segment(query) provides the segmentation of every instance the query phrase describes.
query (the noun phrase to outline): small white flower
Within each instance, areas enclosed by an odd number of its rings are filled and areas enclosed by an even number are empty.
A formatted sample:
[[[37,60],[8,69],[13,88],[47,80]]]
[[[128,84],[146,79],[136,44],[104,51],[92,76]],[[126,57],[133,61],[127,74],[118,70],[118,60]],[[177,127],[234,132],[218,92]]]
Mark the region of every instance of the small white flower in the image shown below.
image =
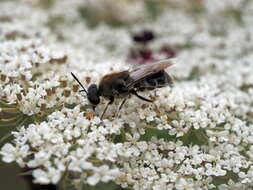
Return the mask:
[[[8,143],[3,146],[1,151],[0,154],[4,155],[3,156],[3,161],[7,162],[8,163],[12,162],[12,161],[16,160],[17,163],[22,167],[26,166],[25,165],[25,163],[23,159],[27,157],[30,153],[29,152],[29,146],[27,145],[23,145],[16,147],[9,143]]]
[[[88,184],[93,186],[97,184],[100,180],[100,178],[99,174],[95,173],[97,174],[91,175],[93,176],[88,177],[87,182]]]
[[[35,177],[35,181],[33,181],[39,183],[44,184],[48,184],[50,183],[50,179],[48,177],[46,172],[40,169],[33,170],[33,174],[32,172],[34,179]]]
[[[56,183],[60,180],[61,176],[61,172],[53,168],[49,168],[47,172],[44,171],[40,169],[33,170],[33,174],[32,172],[34,178],[35,178],[34,182],[36,183],[45,184],[53,183],[54,184],[58,184]]]
[[[14,161],[16,157],[15,156],[16,149],[12,144],[8,143],[4,145],[1,150],[0,154],[2,154],[3,158],[2,158],[4,162],[5,162],[9,163]]]

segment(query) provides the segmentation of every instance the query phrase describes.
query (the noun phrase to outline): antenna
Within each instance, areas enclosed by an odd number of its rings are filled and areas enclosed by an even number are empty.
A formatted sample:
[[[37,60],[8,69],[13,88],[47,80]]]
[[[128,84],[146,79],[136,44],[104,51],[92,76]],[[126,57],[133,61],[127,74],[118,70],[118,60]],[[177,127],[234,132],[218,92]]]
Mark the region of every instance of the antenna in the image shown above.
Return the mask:
[[[79,85],[84,89],[79,91],[82,92],[84,91],[88,96],[88,92],[87,91],[77,77],[71,72],[71,74],[73,77],[79,84]]]

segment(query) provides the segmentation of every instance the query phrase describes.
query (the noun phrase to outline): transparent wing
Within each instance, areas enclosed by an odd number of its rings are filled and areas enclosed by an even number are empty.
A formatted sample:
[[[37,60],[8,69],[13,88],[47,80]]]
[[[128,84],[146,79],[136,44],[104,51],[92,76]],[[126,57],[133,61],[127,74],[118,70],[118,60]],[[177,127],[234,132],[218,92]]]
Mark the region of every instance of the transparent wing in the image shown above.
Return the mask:
[[[165,87],[169,85],[173,85],[173,79],[168,73],[163,70],[155,74],[149,76],[144,79],[139,81],[139,82],[134,85],[134,88],[136,88],[140,90],[152,90],[152,89]]]
[[[170,66],[172,66],[174,63],[174,59],[165,59],[167,60],[163,60],[156,62],[142,65],[135,68],[131,71],[129,73],[130,79],[131,77],[131,81],[132,82],[128,83],[127,87],[130,88],[137,83],[142,80],[153,74],[158,73],[158,72],[163,70]]]

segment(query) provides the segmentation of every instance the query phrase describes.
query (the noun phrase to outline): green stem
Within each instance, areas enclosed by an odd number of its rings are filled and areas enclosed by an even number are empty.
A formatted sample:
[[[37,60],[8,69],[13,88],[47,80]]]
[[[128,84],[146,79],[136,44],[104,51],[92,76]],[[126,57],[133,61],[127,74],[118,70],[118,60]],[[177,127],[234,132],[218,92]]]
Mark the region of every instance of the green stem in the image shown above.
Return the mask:
[[[0,121],[6,123],[6,124],[11,123],[14,121],[15,121],[19,118],[22,117],[22,114],[19,114],[14,117],[7,119],[0,119]]]
[[[10,104],[7,103],[2,100],[0,100],[0,106],[7,107],[7,108],[11,108],[16,107],[16,105]]]
[[[6,134],[2,137],[0,139],[0,143],[1,143],[7,139],[12,135],[12,131],[16,130],[17,129],[22,126],[23,126],[23,124],[29,119],[27,117],[25,118],[20,117],[22,118],[15,123],[20,123],[13,129],[12,129]]]
[[[67,181],[68,171],[66,170],[63,175],[58,185],[57,190],[68,190],[67,185]]]
[[[5,108],[0,108],[0,112],[9,113],[20,113],[19,109],[18,109],[15,107],[10,107],[12,108],[8,107],[3,107]]]

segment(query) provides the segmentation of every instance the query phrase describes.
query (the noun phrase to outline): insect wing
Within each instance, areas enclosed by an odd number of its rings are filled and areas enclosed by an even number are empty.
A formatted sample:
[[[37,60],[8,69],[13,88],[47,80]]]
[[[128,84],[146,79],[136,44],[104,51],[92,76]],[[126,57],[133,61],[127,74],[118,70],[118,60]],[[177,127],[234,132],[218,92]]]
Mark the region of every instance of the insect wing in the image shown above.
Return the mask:
[[[137,83],[135,83],[134,88],[136,88],[140,90],[144,90],[147,89],[152,90],[152,89],[165,87],[169,85],[173,85],[173,79],[168,73],[163,70],[155,74],[149,76]]]
[[[170,66],[174,64],[175,63],[171,60],[173,59],[168,59],[164,60],[148,64],[140,65],[142,66],[137,67],[131,71],[130,72],[130,78],[133,80],[126,86],[130,89],[135,84],[149,76],[165,69]]]

